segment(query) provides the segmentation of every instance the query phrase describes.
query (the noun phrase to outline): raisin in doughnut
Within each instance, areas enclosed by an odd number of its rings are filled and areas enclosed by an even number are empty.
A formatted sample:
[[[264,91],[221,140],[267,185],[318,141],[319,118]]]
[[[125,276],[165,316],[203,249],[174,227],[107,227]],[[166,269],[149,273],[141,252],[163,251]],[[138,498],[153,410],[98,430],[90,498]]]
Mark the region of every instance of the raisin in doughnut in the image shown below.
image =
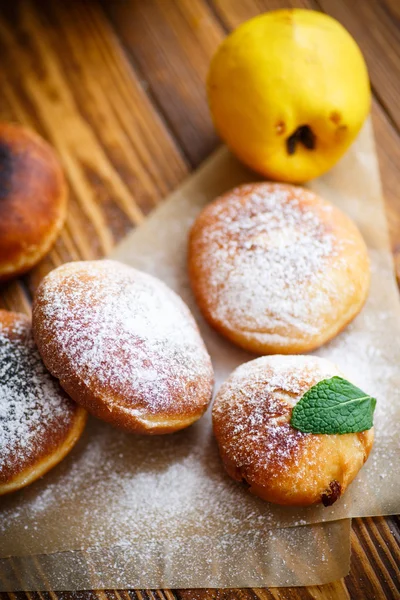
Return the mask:
[[[177,294],[156,278],[115,261],[101,260],[66,264],[49,273],[40,285],[34,302],[33,313],[34,336],[45,364],[71,397],[96,416],[129,431],[148,434],[169,433],[188,426],[201,417],[210,402],[213,384],[213,373],[211,361],[189,309]]]
[[[360,433],[336,435],[302,433],[290,425],[292,409],[305,392],[320,381],[340,374],[336,366],[324,359],[312,356],[297,356],[275,355],[256,359],[244,364],[234,371],[222,386],[217,395],[213,407],[213,427],[222,460],[228,474],[235,480],[247,482],[252,493],[268,501],[279,504],[304,506],[321,502],[326,505],[331,505],[342,495],[367,459],[373,444],[373,429]]]
[[[40,477],[64,458],[78,440],[84,428],[87,414],[85,410],[70,399],[44,366],[33,340],[30,321],[25,315],[0,310],[0,495],[20,489]]]
[[[210,324],[233,342],[247,350],[262,354],[279,353],[286,354],[307,352],[325,343],[339,333],[360,311],[367,297],[370,279],[369,261],[365,244],[358,230],[351,220],[337,208],[306,189],[285,184],[259,183],[241,186],[223,195],[205,208],[195,222],[190,234],[188,263],[191,285],[199,307]]]

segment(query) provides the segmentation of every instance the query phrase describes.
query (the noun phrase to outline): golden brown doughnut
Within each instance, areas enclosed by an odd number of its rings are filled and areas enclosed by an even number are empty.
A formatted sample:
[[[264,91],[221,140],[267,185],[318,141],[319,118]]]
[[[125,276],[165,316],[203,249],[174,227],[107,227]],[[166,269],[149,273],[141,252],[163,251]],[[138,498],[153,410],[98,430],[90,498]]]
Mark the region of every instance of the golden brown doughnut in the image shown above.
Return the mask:
[[[17,275],[24,273],[40,261],[54,243],[65,221],[67,202],[67,188],[60,164],[51,147],[34,132],[14,124],[0,123],[0,282]]]
[[[79,438],[84,428],[87,415],[86,411],[70,399],[61,388],[58,383],[45,368],[34,343],[29,319],[24,315],[0,310],[0,495],[20,489],[43,475],[65,457]]]
[[[373,444],[373,429],[360,433],[337,435],[301,433],[289,424],[293,407],[305,392],[320,381],[340,374],[336,366],[324,359],[312,356],[296,356],[275,355],[259,358],[244,364],[235,370],[222,386],[217,395],[213,407],[213,426],[221,457],[228,474],[235,480],[247,482],[252,493],[268,501],[279,504],[304,506],[322,502],[327,506],[333,504],[344,492],[367,459]]]
[[[239,346],[259,354],[280,353],[286,354],[306,352],[318,347],[337,335],[358,313],[366,300],[370,280],[369,261],[365,244],[357,228],[348,217],[335,207],[304,188],[284,184],[258,183],[241,186],[223,195],[205,208],[195,222],[190,234],[188,263],[191,285],[198,304],[205,317],[213,327]]]
[[[109,260],[67,263],[48,274],[38,289],[33,308],[33,326],[35,339],[45,364],[71,397],[99,418],[132,432],[151,434],[169,433],[188,426],[201,417],[210,402],[213,384],[213,372],[211,361],[189,309],[177,294],[156,278],[120,263]]]

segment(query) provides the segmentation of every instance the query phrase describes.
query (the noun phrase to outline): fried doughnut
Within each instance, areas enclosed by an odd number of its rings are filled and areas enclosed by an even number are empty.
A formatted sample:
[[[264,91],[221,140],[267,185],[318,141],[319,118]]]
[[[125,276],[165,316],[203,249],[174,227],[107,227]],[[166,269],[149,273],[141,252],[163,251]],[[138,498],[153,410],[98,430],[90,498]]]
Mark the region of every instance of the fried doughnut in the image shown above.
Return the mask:
[[[262,354],[278,353],[285,354],[307,352],[320,346],[338,334],[358,313],[366,300],[370,278],[369,261],[365,244],[357,228],[348,217],[335,207],[304,188],[283,184],[260,183],[241,186],[223,195],[205,208],[195,222],[190,234],[188,263],[191,285],[198,304],[205,317],[214,328],[236,344],[250,351]]]
[[[156,278],[120,263],[108,260],[68,263],[49,273],[38,289],[33,308],[33,329],[38,348],[47,367],[71,397],[99,418],[132,432],[151,434],[169,433],[188,426],[201,417],[210,402],[213,384],[213,372],[211,361],[189,309],[177,294]]]
[[[61,388],[58,383],[45,368],[33,341],[30,319],[21,314],[0,310],[0,495],[20,489],[43,475],[65,457],[80,437],[85,425],[87,414],[85,410],[70,399]]]
[[[275,355],[259,358],[244,364],[235,370],[222,386],[216,397],[213,407],[213,427],[222,460],[229,475],[235,480],[247,482],[252,493],[268,501],[279,504],[304,506],[321,502],[326,506],[333,504],[344,492],[367,459],[373,444],[373,429],[360,433],[336,435],[302,433],[289,425],[293,407],[305,392],[320,381],[340,374],[336,366],[324,359],[312,356],[296,356]]]
[[[60,164],[51,147],[35,133],[18,125],[0,123],[0,281],[4,281],[16,275],[24,273],[40,261],[54,243],[65,221],[67,202],[67,188]]]

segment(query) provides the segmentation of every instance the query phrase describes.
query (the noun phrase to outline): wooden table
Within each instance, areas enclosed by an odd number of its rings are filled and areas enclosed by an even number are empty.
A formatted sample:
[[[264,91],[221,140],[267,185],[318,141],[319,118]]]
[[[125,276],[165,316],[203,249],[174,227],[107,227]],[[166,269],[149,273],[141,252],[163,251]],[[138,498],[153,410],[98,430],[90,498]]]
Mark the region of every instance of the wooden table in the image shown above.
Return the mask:
[[[70,185],[70,207],[66,227],[51,253],[32,273],[1,288],[1,304],[10,309],[28,311],[33,290],[44,274],[58,264],[73,259],[91,259],[103,256],[133,227],[140,223],[156,204],[180,183],[218,144],[207,109],[204,82],[211,56],[226,33],[244,20],[268,9],[291,6],[309,7],[327,12],[341,21],[358,41],[368,62],[373,90],[373,116],[393,250],[399,275],[400,264],[400,3],[396,0],[301,0],[290,2],[275,0],[31,0],[8,0],[1,2],[0,29],[0,118],[32,126],[55,146],[62,160]],[[222,599],[319,598],[400,598],[400,524],[397,517],[353,520],[351,573],[343,580],[320,587],[252,590],[121,591],[38,594],[25,594],[30,598],[74,599],[173,598],[184,600]],[[13,599],[26,596],[22,594],[8,594]]]

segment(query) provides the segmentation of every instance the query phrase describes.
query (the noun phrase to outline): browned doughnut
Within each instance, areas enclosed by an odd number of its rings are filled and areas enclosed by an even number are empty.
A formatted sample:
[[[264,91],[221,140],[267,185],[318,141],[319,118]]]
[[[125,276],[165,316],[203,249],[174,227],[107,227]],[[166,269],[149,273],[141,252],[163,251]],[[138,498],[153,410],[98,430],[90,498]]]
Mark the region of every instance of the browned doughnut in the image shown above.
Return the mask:
[[[79,438],[84,428],[87,412],[70,399],[61,388],[58,383],[45,368],[34,343],[29,319],[21,314],[0,310],[0,495],[20,489],[40,477],[64,458]]]
[[[373,429],[364,432],[340,435],[303,434],[289,424],[293,407],[309,388],[324,379],[340,374],[337,368],[327,360],[312,356],[293,356],[275,355],[256,359],[244,364],[234,371],[218,392],[213,407],[213,426],[223,463],[229,475],[235,480],[248,482],[251,492],[268,501],[284,505],[309,505],[322,502],[326,505],[333,504],[344,492],[367,459],[373,444]]]
[[[351,220],[338,209],[304,188],[281,184],[259,183],[241,186],[227,193],[206,207],[194,223],[189,240],[189,273],[192,287],[199,306],[205,317],[219,332],[247,350],[263,354],[276,353],[290,354],[309,351],[325,343],[339,333],[358,313],[366,300],[370,279],[369,262],[365,244],[358,230]]]
[[[99,418],[130,431],[150,434],[169,433],[188,426],[201,417],[210,402],[213,384],[213,373],[211,361],[191,313],[180,297],[158,279],[117,262],[106,260],[68,263],[51,272],[43,281],[38,290],[33,307],[33,323],[34,335],[44,362],[70,396]]]
[[[55,241],[65,221],[67,201],[67,189],[62,169],[51,147],[35,133],[18,125],[0,123],[0,282],[17,275],[24,273],[40,261]]]

